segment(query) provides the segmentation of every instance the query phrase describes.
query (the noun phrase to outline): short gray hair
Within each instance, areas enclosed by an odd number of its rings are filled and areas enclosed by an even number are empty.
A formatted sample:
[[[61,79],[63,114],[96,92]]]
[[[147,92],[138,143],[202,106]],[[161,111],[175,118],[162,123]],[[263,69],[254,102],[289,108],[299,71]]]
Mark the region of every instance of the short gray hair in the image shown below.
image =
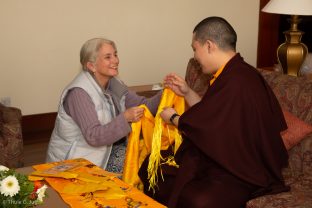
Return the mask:
[[[103,45],[104,44],[108,44],[113,46],[116,51],[116,46],[114,42],[108,39],[102,38],[94,38],[85,42],[81,48],[80,53],[80,62],[82,66],[83,70],[88,71],[87,64],[89,62],[90,62],[94,63],[96,60],[98,56],[98,52],[99,50]]]

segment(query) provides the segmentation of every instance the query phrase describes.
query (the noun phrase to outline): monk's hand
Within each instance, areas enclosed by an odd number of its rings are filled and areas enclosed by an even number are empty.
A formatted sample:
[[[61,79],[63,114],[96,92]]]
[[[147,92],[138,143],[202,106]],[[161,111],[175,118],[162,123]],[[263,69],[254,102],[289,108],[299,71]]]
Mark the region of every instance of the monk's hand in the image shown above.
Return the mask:
[[[178,95],[183,97],[187,94],[189,93],[190,89],[185,80],[181,77],[173,73],[169,74],[164,78],[164,86],[169,88],[173,91]]]
[[[125,118],[127,121],[128,122],[136,122],[140,120],[144,114],[144,108],[138,107],[132,107],[130,108],[129,108],[123,113]]]
[[[164,108],[163,110],[160,114],[161,118],[167,123],[170,123],[170,119],[173,114],[176,113],[175,109],[168,107]]]

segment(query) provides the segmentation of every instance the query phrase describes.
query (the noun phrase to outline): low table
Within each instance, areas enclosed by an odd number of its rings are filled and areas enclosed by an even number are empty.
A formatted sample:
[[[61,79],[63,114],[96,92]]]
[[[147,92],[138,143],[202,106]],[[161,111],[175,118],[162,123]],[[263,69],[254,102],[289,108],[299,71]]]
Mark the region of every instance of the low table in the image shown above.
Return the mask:
[[[108,172],[95,165],[89,161],[82,158],[77,158],[58,162],[41,164],[30,167],[18,168],[16,171],[23,174],[32,176],[32,180],[45,180],[49,188],[46,191],[48,197],[44,197],[44,203],[37,207],[55,207],[59,208],[80,207],[126,207],[165,208],[165,206],[157,202],[134,187],[124,182],[115,176],[116,174]]]
[[[46,191],[46,192],[48,196],[44,198],[44,204],[36,206],[36,208],[49,208],[53,207],[62,208],[70,208],[62,199],[60,196],[53,188],[49,187]],[[24,168],[20,168],[16,169],[16,172],[28,175],[34,171],[35,170],[31,167],[22,167]]]
[[[159,88],[153,89],[155,87],[160,87],[159,84],[154,84],[156,85],[146,85],[132,86],[128,87],[128,89],[135,92],[139,95],[143,96],[148,97],[148,98],[153,96],[159,92],[160,90]]]

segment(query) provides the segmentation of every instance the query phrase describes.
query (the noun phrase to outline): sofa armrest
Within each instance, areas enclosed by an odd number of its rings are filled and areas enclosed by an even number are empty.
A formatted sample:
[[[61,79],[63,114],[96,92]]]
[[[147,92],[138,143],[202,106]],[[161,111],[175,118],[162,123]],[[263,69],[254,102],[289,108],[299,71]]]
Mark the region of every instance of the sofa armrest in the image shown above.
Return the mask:
[[[4,165],[10,168],[15,168],[23,166],[23,156],[22,158],[23,150],[22,126],[21,123],[22,117],[21,110],[17,108],[13,107],[7,107],[0,104],[0,164]]]

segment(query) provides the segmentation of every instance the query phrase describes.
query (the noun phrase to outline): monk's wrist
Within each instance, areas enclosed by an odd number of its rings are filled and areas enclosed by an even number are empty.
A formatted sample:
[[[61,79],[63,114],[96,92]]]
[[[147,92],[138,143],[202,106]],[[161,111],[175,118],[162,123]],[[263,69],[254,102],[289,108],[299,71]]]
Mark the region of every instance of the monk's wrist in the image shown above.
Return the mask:
[[[173,114],[172,114],[169,120],[170,120],[171,124],[175,125],[174,120],[179,117],[180,117],[180,115],[176,113],[175,113]]]

